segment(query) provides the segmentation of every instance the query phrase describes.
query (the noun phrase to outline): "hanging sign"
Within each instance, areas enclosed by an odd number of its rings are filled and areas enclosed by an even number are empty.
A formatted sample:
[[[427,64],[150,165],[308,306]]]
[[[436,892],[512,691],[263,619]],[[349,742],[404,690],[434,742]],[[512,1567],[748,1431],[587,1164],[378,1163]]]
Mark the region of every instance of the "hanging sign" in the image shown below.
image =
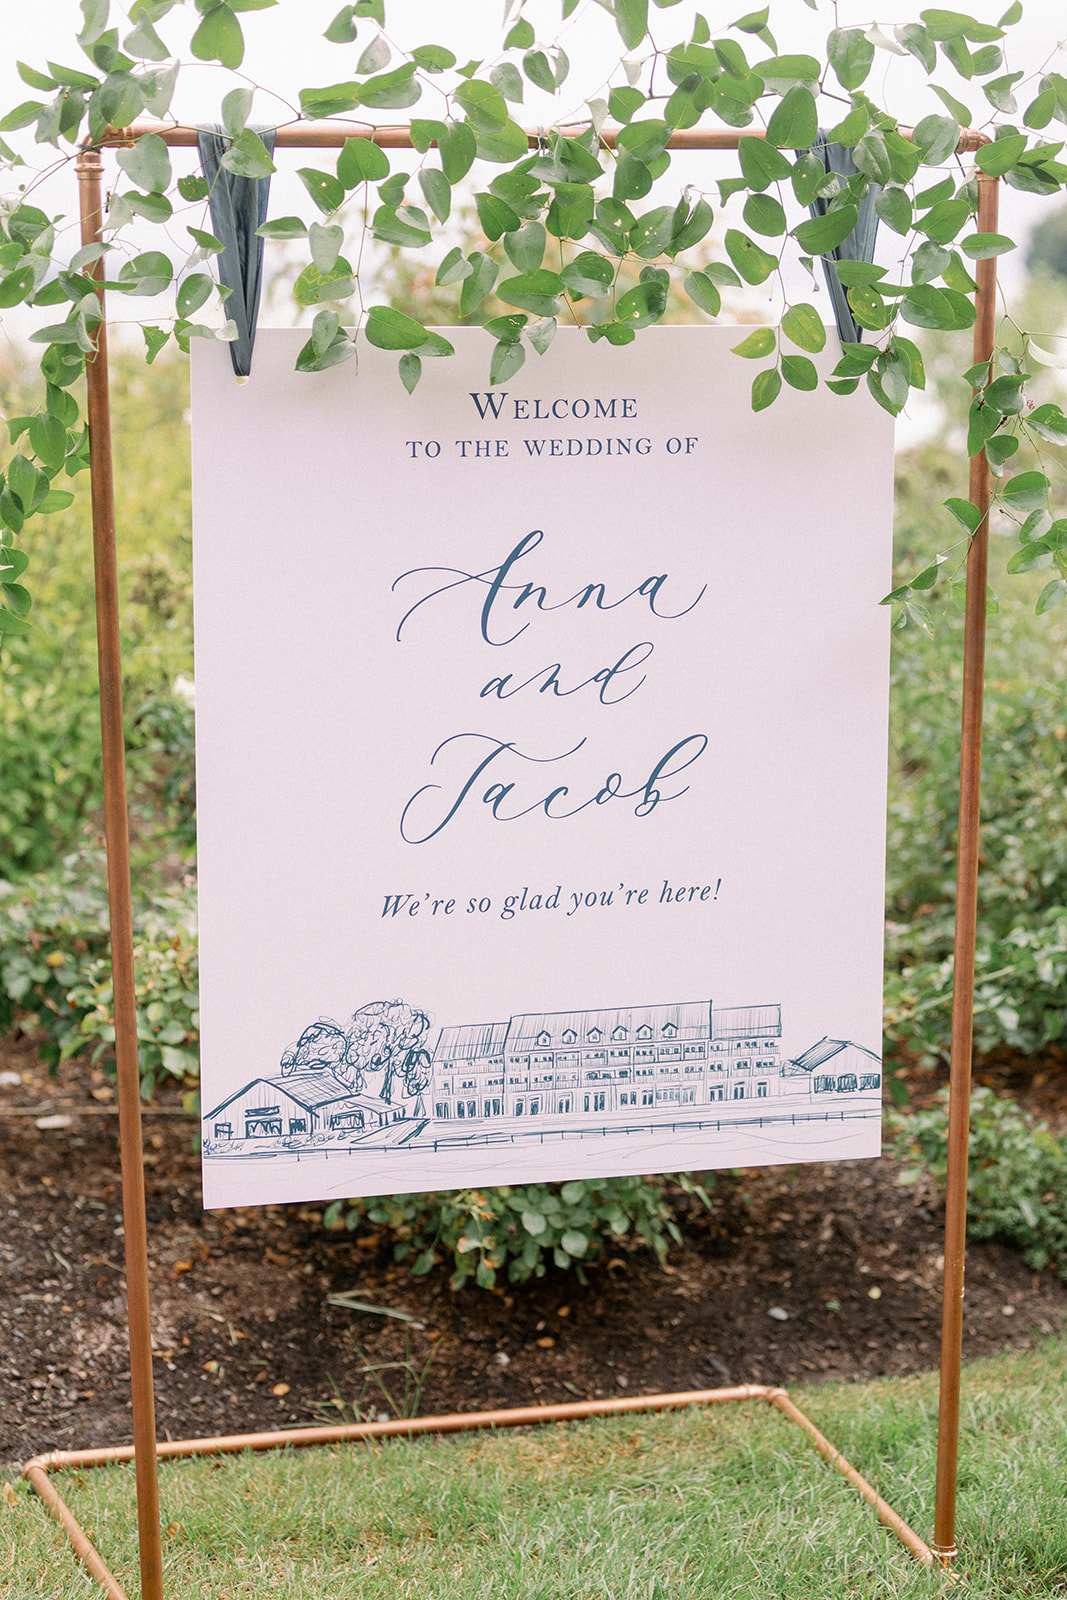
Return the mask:
[[[261,331],[251,382],[235,386],[226,348],[194,342],[193,449],[205,1204],[212,1206],[870,1155],[878,1151],[889,613],[893,423],[868,397],[785,392],[770,413],[750,411],[751,365],[730,354],[738,330],[662,328],[616,350],[569,329],[505,383],[489,388],[482,332],[450,330],[457,356],[429,362],[412,397],[398,382],[395,357],[361,344],[359,361],[308,377],[293,370],[303,333]]]

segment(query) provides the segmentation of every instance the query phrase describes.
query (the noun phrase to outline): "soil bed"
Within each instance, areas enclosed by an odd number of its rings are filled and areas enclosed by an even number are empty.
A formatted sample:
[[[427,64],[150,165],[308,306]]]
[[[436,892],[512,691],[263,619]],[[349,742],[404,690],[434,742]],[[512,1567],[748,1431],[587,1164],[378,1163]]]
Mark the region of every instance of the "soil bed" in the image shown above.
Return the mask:
[[[320,1207],[295,1206],[203,1213],[191,1118],[181,1114],[180,1099],[165,1097],[145,1115],[146,1175],[156,1360],[157,1425],[161,1438],[233,1433],[411,1410],[432,1413],[756,1382],[858,1379],[936,1367],[939,1341],[942,1203],[924,1187],[900,1188],[891,1159],[717,1174],[712,1215],[679,1191],[675,1204],[685,1240],[662,1270],[647,1251],[620,1253],[590,1272],[587,1286],[562,1273],[499,1292],[451,1291],[444,1266],[418,1280],[392,1262],[389,1243],[374,1233],[325,1232]],[[68,1064],[50,1078],[26,1042],[0,1041],[0,1070],[19,1077],[0,1086],[0,1462],[12,1463],[43,1450],[128,1442],[131,1436],[117,1128],[113,1097],[103,1073]],[[967,1284],[965,1357],[1029,1344],[1067,1325],[1067,1285],[1051,1272],[1034,1275],[1014,1252],[995,1244],[971,1244]],[[1062,1129],[1067,1088],[1063,1062],[988,1064],[981,1077],[1013,1090]],[[327,1304],[343,1292],[379,1310],[357,1311]],[[912,1082],[927,1094],[936,1078],[924,1072]]]

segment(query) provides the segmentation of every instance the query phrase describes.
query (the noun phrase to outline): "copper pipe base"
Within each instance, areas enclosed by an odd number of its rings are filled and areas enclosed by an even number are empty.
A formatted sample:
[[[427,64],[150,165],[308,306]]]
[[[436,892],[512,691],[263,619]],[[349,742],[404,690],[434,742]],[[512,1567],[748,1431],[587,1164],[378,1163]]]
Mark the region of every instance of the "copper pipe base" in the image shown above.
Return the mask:
[[[792,1401],[785,1390],[763,1385],[743,1385],[730,1388],[435,1416],[388,1421],[159,1442],[156,1455],[159,1460],[329,1444],[364,1439],[446,1433],[580,1420],[595,1416],[657,1411],[760,1399],[776,1408],[809,1435],[821,1455],[847,1479],[910,1553],[926,1567],[947,1559],[947,1553],[935,1552],[902,1519]],[[57,1451],[37,1456],[25,1465],[22,1473],[42,1498],[47,1510],[62,1525],[76,1554],[112,1600],[128,1600],[125,1593],[49,1479],[49,1473],[67,1468],[89,1468],[133,1461],[133,1445],[75,1451]]]

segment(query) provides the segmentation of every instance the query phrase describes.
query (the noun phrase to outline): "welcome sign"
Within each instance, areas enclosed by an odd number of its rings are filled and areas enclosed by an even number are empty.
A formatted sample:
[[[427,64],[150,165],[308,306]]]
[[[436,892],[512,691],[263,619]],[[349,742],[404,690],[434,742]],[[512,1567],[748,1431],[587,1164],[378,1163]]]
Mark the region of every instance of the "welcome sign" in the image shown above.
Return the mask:
[[[308,377],[292,370],[302,333],[261,331],[252,381],[237,387],[223,346],[195,348],[193,422],[205,1204],[209,1206],[877,1154],[879,1147],[882,928],[889,614],[893,423],[867,396],[785,393],[770,415],[750,412],[751,367],[730,354],[737,330],[666,328],[615,350],[568,329],[506,384],[488,387],[486,338],[477,330],[450,330],[457,356],[429,363],[413,397],[401,388],[394,357],[361,345],[359,361]]]

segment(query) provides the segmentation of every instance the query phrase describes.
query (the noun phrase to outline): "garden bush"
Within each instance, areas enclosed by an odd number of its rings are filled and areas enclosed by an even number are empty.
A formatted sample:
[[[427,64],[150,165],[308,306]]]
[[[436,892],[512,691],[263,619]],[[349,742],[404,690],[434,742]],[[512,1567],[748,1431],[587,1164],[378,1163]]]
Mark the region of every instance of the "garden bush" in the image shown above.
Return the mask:
[[[975,1239],[1000,1239],[1020,1250],[1027,1264],[1038,1271],[1051,1264],[1067,1279],[1067,1151],[1045,1124],[1028,1115],[1014,1100],[998,1098],[990,1088],[980,1086],[973,1090],[968,1164],[968,1233]],[[934,1106],[895,1119],[894,1155],[908,1164],[898,1181],[905,1186],[927,1177],[943,1192],[946,1183],[948,1144],[948,1093],[943,1090]]]
[[[480,1288],[493,1288],[505,1267],[507,1282],[518,1283],[544,1276],[550,1264],[562,1270],[573,1267],[581,1282],[585,1282],[584,1265],[603,1263],[613,1250],[649,1246],[661,1262],[666,1258],[669,1238],[682,1242],[668,1194],[673,1183],[711,1207],[707,1188],[687,1175],[574,1180],[558,1184],[534,1184],[336,1201],[328,1208],[323,1220],[328,1227],[343,1225],[353,1231],[366,1224],[386,1230],[392,1239],[394,1259],[410,1263],[413,1274],[422,1275],[444,1260],[452,1262],[452,1286],[457,1289],[473,1278]]]
[[[98,852],[69,855],[57,871],[14,884],[0,880],[0,1027],[43,1035],[41,1057],[53,1063],[88,1052],[94,1061],[110,1053],[114,1038],[105,863]],[[185,883],[134,901],[136,994],[140,1066],[144,1094],[150,1096],[161,1077],[189,1081],[198,1074],[198,979],[195,890]]]

